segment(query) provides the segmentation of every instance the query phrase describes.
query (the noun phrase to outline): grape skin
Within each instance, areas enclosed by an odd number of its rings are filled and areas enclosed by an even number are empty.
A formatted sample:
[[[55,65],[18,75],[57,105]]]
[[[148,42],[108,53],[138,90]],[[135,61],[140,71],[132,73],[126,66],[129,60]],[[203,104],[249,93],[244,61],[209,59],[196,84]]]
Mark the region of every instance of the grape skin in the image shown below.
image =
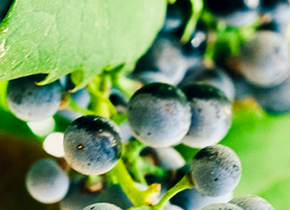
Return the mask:
[[[241,48],[240,59],[241,68],[242,72],[248,81],[256,86],[267,87],[278,85],[285,81],[289,75],[290,66],[289,57],[289,47],[287,42],[282,36],[277,33],[272,32],[268,31],[260,31],[255,33],[254,37],[249,41]]]
[[[229,202],[231,203],[241,207],[244,210],[274,210],[273,206],[267,201],[264,199],[258,196],[248,195],[244,196],[241,196],[234,199]]]
[[[175,85],[179,83],[183,78],[185,74],[189,67],[197,65],[200,63],[200,59],[195,55],[191,55],[185,56],[182,48],[183,46],[180,42],[180,37],[172,33],[159,33],[151,47],[143,57],[137,62],[136,67],[132,75],[138,78],[141,78],[142,74],[146,77],[142,80],[151,82],[152,80],[156,82],[163,82],[165,81],[170,84]],[[149,73],[143,73],[147,71]],[[161,79],[163,81],[157,81]]]
[[[14,0],[1,0],[0,3],[0,24],[6,15],[13,1]]]
[[[207,196],[221,196],[233,191],[240,181],[242,169],[241,163],[238,157],[234,151],[227,146],[219,145],[215,145],[204,148],[197,153],[191,165],[191,172],[192,179],[195,184],[195,187],[200,194]]]
[[[30,168],[26,176],[26,188],[33,198],[42,203],[50,204],[55,203],[63,199],[67,192],[69,187],[69,179],[65,172],[60,168],[54,160],[50,159],[41,159],[33,164]]]
[[[88,206],[83,209],[84,210],[122,210],[122,209],[112,204],[106,203],[95,203],[97,204],[93,204]]]
[[[171,198],[171,203],[172,203],[181,207],[182,209],[187,210],[199,210],[204,207],[211,204],[219,202],[223,202],[224,203],[228,202],[232,199],[233,195],[233,193],[231,192],[221,196],[213,197],[201,195],[195,188],[191,189],[188,189],[183,191],[179,193],[172,199]]]
[[[155,150],[160,167],[164,169],[165,170],[175,170],[180,168],[184,166],[185,165],[185,161],[178,151],[177,153],[177,151],[173,148],[170,147],[166,148],[156,148]]]
[[[178,143],[185,136],[189,129],[191,116],[189,104],[181,90],[171,85],[160,83],[154,83],[147,85],[137,91],[131,98],[128,105],[128,120],[133,136],[147,145],[156,148],[161,147],[167,147]]]
[[[241,208],[240,207],[233,204],[227,203],[219,203],[215,204],[212,204],[201,209],[202,210],[245,210]]]
[[[173,4],[168,4],[167,8],[167,12],[165,22],[163,26],[162,31],[166,32],[170,32],[175,31],[179,29],[181,29],[185,26],[187,22],[190,17],[191,12],[191,5],[189,1],[179,0],[178,0]]]
[[[277,115],[285,114],[290,112],[290,96],[289,92],[290,88],[290,78],[289,78],[281,84],[274,87],[266,88],[259,87],[253,86],[251,88],[251,93],[252,91],[254,97],[258,103],[268,114]]]
[[[60,105],[62,97],[62,88],[59,81],[54,82],[47,85],[41,86],[36,85],[35,83],[41,80],[41,76],[36,75],[20,78],[9,81],[7,89],[7,103],[10,110],[14,114],[19,118],[25,121],[37,121],[44,120],[50,117],[56,113]]]
[[[90,175],[97,175],[105,173],[112,169],[116,164],[121,155],[122,150],[121,139],[119,134],[119,130],[116,124],[109,120],[100,116],[87,115],[79,118],[72,122],[65,132],[64,139],[64,144],[65,158],[69,165],[74,169],[79,172],[83,174]]]
[[[70,187],[69,191],[65,197],[60,203],[60,210],[79,210],[84,208],[89,205],[93,204],[97,202],[107,202],[118,206],[123,209],[127,209],[133,206],[133,205],[125,193],[119,185],[111,185],[107,187],[104,183],[101,191],[93,192],[88,191],[85,187],[85,176],[81,175],[80,176],[74,177],[71,181]]]
[[[205,84],[213,86],[221,90],[227,97],[230,101],[234,101],[235,95],[235,90],[234,85],[232,80],[223,70],[219,68],[214,68],[216,69],[206,69],[202,71],[196,76],[195,81]]]
[[[254,22],[257,18],[257,14],[256,10],[259,5],[259,0],[246,1],[242,0],[234,0],[236,1],[228,0],[222,0],[218,1],[214,0],[205,0],[205,3],[210,12],[215,16],[218,20],[226,22],[227,25],[234,26],[240,26]]]
[[[183,91],[186,95],[190,103],[192,116],[191,119],[191,125],[189,131],[185,137],[183,138],[182,143],[192,147],[201,148],[218,143],[220,141],[224,138],[228,131],[231,125],[232,119],[232,110],[230,101],[226,97],[220,90],[212,86],[200,83],[194,83],[184,87]]]

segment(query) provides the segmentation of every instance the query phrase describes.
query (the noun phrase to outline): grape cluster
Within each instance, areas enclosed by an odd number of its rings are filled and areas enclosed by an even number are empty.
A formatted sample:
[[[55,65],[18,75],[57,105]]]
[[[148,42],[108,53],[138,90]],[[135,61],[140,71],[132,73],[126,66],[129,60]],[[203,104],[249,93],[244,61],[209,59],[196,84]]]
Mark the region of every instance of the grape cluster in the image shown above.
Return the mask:
[[[289,46],[285,31],[290,20],[290,6],[288,1],[268,0],[237,1],[229,0],[203,0],[205,14],[214,19],[210,22],[202,16],[197,19],[195,30],[184,40],[187,23],[194,12],[190,1],[178,0],[173,4],[168,6],[165,22],[151,47],[138,61],[134,69],[126,78],[132,80],[137,87],[128,94],[119,83],[115,82],[116,74],[111,77],[110,83],[105,76],[114,72],[106,72],[86,87],[78,91],[70,75],[46,85],[40,85],[47,75],[33,75],[8,81],[6,97],[9,109],[19,119],[26,122],[38,122],[54,117],[64,122],[66,128],[46,136],[43,146],[46,152],[53,157],[42,159],[34,163],[28,171],[26,178],[26,188],[33,198],[40,202],[48,204],[59,202],[60,210],[118,210],[139,207],[157,209],[210,210],[274,210],[271,204],[261,197],[250,195],[233,198],[233,193],[242,176],[242,164],[237,154],[229,147],[218,144],[227,134],[231,127],[233,116],[232,106],[235,101],[249,95],[269,114],[282,114],[290,111],[290,77]],[[255,32],[251,37],[243,38],[239,46],[238,55],[228,56],[226,62],[218,60],[224,54],[216,56],[209,61],[213,44],[210,38],[215,31],[233,31],[252,24]],[[6,14],[10,1],[0,1],[0,14]],[[181,148],[187,148],[191,153],[192,159],[186,159]],[[264,15],[271,16],[271,21],[263,21]],[[231,59],[236,59],[236,67],[231,67]],[[64,158],[58,162],[54,158]],[[0,22],[6,16],[0,16]],[[257,23],[259,16],[262,22]]]

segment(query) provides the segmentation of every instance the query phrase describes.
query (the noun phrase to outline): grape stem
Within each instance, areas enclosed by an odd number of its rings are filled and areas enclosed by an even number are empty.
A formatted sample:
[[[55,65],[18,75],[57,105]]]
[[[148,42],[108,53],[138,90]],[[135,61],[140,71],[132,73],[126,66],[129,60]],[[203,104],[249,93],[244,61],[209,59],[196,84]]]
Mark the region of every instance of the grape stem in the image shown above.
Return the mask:
[[[166,192],[159,202],[152,207],[153,210],[159,210],[163,209],[164,204],[168,201],[178,193],[186,189],[190,189],[194,187],[194,184],[190,175],[191,174],[186,174],[178,183]]]
[[[160,184],[156,184],[150,185],[146,191],[141,191],[135,186],[135,182],[134,181],[128,172],[122,160],[123,159],[120,159],[116,166],[110,171],[105,175],[114,182],[120,184],[120,185],[135,207],[137,207],[142,206],[146,204],[151,204],[154,195],[158,195],[160,192]]]
[[[203,10],[204,4],[203,5],[203,0],[190,0],[192,5],[192,14],[186,26],[182,37],[181,40],[182,43],[187,43],[189,40],[191,35],[192,35],[196,28],[197,23],[200,17]]]
[[[130,140],[125,146],[125,150],[123,158],[123,160],[127,167],[129,172],[136,181],[146,185],[147,183],[145,179],[145,175],[147,174],[151,174],[160,176],[164,176],[165,172],[160,167],[156,166],[151,163],[146,161],[143,157],[140,157],[140,153],[146,146],[139,141],[135,140]]]

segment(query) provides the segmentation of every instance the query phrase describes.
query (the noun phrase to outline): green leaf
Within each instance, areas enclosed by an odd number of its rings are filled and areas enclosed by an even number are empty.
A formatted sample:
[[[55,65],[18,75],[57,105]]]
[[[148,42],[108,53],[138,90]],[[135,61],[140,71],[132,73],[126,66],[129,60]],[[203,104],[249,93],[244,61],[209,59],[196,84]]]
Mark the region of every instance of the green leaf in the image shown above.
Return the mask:
[[[241,181],[235,191],[235,196],[251,194],[261,196],[268,200],[273,205],[276,210],[283,209],[290,209],[289,195],[290,177],[290,154],[289,150],[290,138],[290,114],[276,117],[265,115],[259,108],[251,108],[247,107],[239,110],[235,110],[233,125],[228,135],[221,143],[233,148],[242,161],[243,169]]]
[[[89,80],[103,69],[108,68],[112,69],[123,64],[133,63],[147,50],[163,23],[166,11],[166,0],[115,0],[60,0],[56,1],[38,0],[15,0],[13,5],[5,19],[1,24],[0,43],[0,80],[8,80],[33,74],[42,73],[50,74],[42,84],[51,82],[71,72],[77,72],[77,75],[83,74],[82,80],[77,82],[82,86],[86,84]]]

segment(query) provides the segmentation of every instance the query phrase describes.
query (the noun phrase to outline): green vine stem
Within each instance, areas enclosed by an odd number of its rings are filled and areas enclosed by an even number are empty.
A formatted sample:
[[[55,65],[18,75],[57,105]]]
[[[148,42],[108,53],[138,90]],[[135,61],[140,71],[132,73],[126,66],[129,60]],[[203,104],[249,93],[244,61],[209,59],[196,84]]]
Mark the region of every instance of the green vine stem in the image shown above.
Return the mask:
[[[142,206],[148,204],[152,204],[152,202],[153,196],[158,195],[160,192],[160,184],[156,184],[150,185],[146,191],[140,191],[136,186],[134,181],[128,172],[122,160],[119,160],[119,161],[115,167],[105,175],[109,178],[107,179],[109,179],[115,183],[121,184],[120,185],[135,207]]]
[[[189,41],[190,37],[193,33],[194,32],[198,21],[202,13],[204,5],[203,2],[203,0],[190,0],[192,5],[192,14],[186,26],[182,37],[181,40],[182,43],[186,43]]]
[[[109,118],[111,118],[117,114],[115,107],[113,105],[109,99],[109,97],[111,86],[111,82],[109,76],[109,72],[108,74],[105,70],[95,77],[91,83],[87,86],[88,91],[89,90],[91,97],[91,101],[90,108],[94,111],[96,115],[100,115]]]
[[[143,184],[147,185],[147,183],[145,179],[145,175],[147,174],[151,174],[159,176],[164,176],[165,172],[162,168],[158,167],[147,161],[142,157],[140,157],[140,153],[146,146],[139,141],[135,140],[130,140],[130,141],[126,143],[125,148],[123,159],[129,171],[132,175],[135,180]]]
[[[184,176],[177,184],[167,191],[158,203],[152,207],[153,209],[154,210],[162,210],[165,203],[171,199],[174,196],[178,193],[186,189],[189,189],[194,187],[194,184],[190,176],[190,174],[188,174]]]
[[[74,102],[70,96],[68,96],[66,100],[66,108],[73,111],[77,113],[79,113],[83,115],[96,115],[94,114],[96,113],[91,110],[84,108],[80,107],[77,103]]]

